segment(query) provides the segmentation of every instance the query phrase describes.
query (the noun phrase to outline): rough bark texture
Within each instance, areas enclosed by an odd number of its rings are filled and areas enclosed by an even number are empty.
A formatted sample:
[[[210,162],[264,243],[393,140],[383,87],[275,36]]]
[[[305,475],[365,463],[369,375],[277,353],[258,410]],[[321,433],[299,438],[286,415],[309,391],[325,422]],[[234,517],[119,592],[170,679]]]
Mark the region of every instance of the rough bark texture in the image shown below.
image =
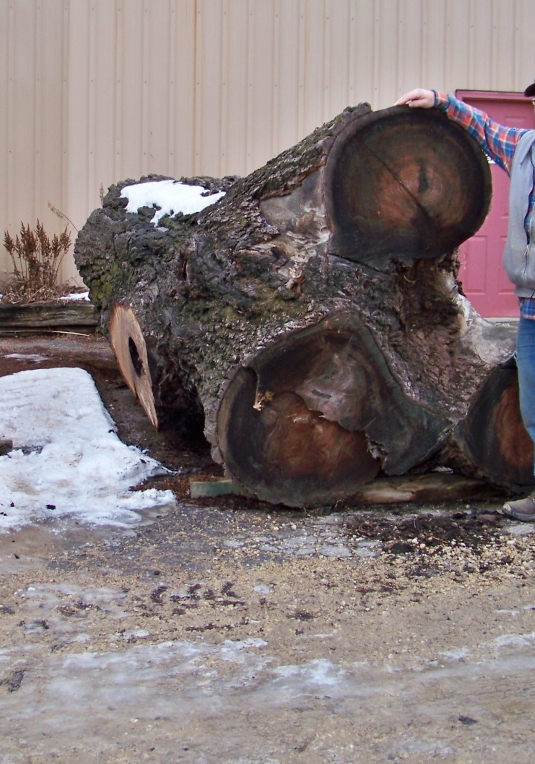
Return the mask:
[[[398,475],[445,465],[516,488],[533,480],[530,467],[518,469],[512,449],[500,446],[494,462],[481,456],[460,424],[491,413],[497,401],[481,393],[493,368],[514,351],[511,329],[485,323],[458,292],[455,246],[478,230],[490,202],[490,175],[485,158],[469,136],[439,113],[399,108],[377,113],[362,105],[346,111],[245,179],[181,179],[227,195],[199,214],[163,218],[158,229],[150,221],[153,209],[126,214],[121,190],[131,179],[111,187],[101,208],[93,212],[76,240],[75,257],[127,381],[156,425],[171,413],[177,422],[202,423],[216,460],[224,462],[230,475],[265,500],[299,506],[327,503],[346,498],[378,474]],[[520,427],[518,412],[508,407],[515,428]]]

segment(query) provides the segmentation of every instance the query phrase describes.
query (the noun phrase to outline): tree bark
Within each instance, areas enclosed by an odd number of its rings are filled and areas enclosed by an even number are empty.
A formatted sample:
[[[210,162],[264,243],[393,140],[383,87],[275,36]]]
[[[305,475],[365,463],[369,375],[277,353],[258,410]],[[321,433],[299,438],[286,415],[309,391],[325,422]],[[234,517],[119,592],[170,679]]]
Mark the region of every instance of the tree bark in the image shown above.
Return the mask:
[[[397,108],[376,112],[364,104],[346,111],[246,178],[181,179],[227,195],[199,214],[163,218],[158,229],[150,221],[153,209],[127,213],[121,191],[131,180],[111,187],[101,209],[94,211],[76,240],[75,257],[126,380],[156,427],[172,415],[174,425],[203,426],[215,460],[223,463],[229,475],[264,500],[298,507],[344,500],[379,474],[400,475],[444,465],[517,489],[533,480],[531,472],[512,463],[511,450],[498,449],[494,465],[487,465],[468,434],[500,401],[482,392],[498,362],[511,355],[515,344],[510,330],[482,321],[458,290],[455,247],[479,229],[490,203],[490,175],[486,159],[470,136],[438,112]],[[509,406],[506,419],[522,429],[517,410]],[[507,439],[506,431],[489,428],[488,438]]]

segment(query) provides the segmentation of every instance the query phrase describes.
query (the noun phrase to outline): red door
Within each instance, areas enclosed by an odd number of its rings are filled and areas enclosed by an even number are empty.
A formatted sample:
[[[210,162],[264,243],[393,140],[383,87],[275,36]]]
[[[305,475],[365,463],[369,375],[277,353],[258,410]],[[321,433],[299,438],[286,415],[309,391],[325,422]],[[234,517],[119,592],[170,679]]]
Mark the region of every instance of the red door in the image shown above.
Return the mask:
[[[474,307],[484,317],[518,317],[518,307],[513,285],[509,282],[502,265],[502,256],[507,232],[509,181],[507,174],[495,164],[491,162],[493,192],[490,212],[477,234],[459,247],[459,257],[461,266],[458,278],[463,283],[463,291]],[[494,120],[504,125],[526,128],[535,128],[534,110],[531,101],[520,94],[495,92],[457,91],[456,97],[485,112]]]

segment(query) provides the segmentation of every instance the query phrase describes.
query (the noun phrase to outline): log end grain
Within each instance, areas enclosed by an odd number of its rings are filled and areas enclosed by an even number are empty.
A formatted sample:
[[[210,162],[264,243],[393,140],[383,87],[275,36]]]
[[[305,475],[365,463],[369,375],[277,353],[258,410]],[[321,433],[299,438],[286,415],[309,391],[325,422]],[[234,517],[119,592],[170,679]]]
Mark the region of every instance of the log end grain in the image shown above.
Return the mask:
[[[158,420],[152,387],[152,383],[148,360],[146,343],[138,322],[130,306],[117,303],[112,307],[109,329],[110,343],[116,357],[119,368],[126,382],[145,412],[154,427],[158,429]]]
[[[466,417],[457,427],[455,435],[460,448],[476,466],[496,484],[511,487],[523,488],[535,485],[533,470],[533,443],[523,423],[519,403],[517,368],[513,366],[508,368],[498,367],[491,372],[485,382],[472,401]]]
[[[491,177],[486,158],[471,137],[437,110],[412,110],[407,107],[396,107],[364,115],[360,120],[351,122],[337,137],[327,158],[324,184],[326,201],[333,227],[330,251],[353,260],[381,268],[393,259],[408,263],[414,258],[433,258],[453,249],[474,234],[482,224],[489,209],[491,194]]]

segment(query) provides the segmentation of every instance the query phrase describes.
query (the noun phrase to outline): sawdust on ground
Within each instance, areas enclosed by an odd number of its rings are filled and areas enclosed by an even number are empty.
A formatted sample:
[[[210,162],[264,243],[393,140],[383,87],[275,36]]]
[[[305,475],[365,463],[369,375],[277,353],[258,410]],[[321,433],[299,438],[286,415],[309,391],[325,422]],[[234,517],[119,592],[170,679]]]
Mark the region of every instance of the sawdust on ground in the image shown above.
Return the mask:
[[[305,512],[275,508],[241,497],[191,500],[187,488],[190,476],[218,474],[202,441],[192,446],[175,434],[153,432],[121,380],[105,341],[99,338],[1,338],[2,354],[46,356],[47,361],[3,360],[0,374],[40,365],[79,365],[90,370],[124,440],[143,447],[174,470],[178,507],[131,530],[93,529],[66,522],[45,524],[0,536],[0,761],[123,762],[312,762],[427,761],[470,762],[533,762],[535,747],[532,718],[535,629],[534,527],[508,521],[497,512],[500,500],[361,507]]]

